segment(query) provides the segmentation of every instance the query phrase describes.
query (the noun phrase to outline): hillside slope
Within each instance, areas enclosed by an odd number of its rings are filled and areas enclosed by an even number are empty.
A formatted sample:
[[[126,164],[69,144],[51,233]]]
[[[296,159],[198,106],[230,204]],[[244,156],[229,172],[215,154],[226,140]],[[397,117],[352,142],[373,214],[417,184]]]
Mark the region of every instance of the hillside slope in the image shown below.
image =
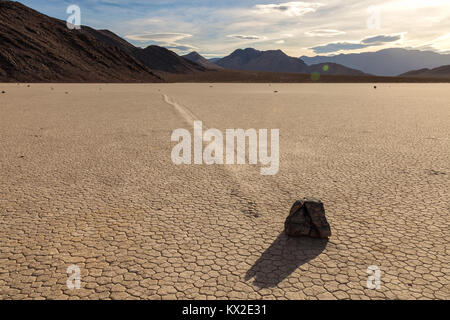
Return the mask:
[[[177,54],[165,48],[153,45],[143,48],[135,48],[132,53],[134,57],[144,64],[146,66],[152,70],[156,71],[160,71],[172,73],[182,73],[201,72],[207,69],[195,63],[177,55]]]
[[[449,79],[450,77],[450,65],[445,65],[447,66],[442,66],[437,68],[431,69],[426,68],[424,69],[409,71],[399,76],[403,77],[407,77],[426,78],[444,78]]]
[[[117,35],[108,30],[96,30],[85,26],[84,29],[97,39],[109,45],[118,47],[132,56],[152,71],[159,71],[172,73],[184,73],[205,71],[204,67],[177,55],[176,53],[165,48],[153,45],[143,48],[136,47]]]
[[[3,1],[0,4],[0,81],[7,82],[15,81],[60,82],[161,82],[162,80],[144,65],[124,50],[116,46],[111,46],[107,42],[97,39],[101,35],[109,34],[107,31],[97,31],[88,27],[84,27],[80,30],[70,30],[63,21],[46,16],[17,2]]]
[[[188,54],[183,56],[182,57],[188,60],[196,63],[201,66],[202,66],[207,69],[214,70],[218,70],[223,69],[223,68],[208,60],[196,52],[192,52]]]

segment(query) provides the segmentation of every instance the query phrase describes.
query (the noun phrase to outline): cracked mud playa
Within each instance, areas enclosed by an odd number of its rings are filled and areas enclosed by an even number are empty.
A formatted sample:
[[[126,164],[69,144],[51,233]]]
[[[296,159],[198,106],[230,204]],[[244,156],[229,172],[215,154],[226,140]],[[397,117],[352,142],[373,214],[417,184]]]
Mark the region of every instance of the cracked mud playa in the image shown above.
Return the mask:
[[[375,91],[371,84],[213,84],[154,84],[150,85],[76,84],[1,84],[0,102],[0,299],[426,299],[450,299],[449,241],[450,216],[450,140],[450,92],[448,84],[380,84]],[[223,166],[189,165],[175,166],[170,159],[172,131],[178,128],[191,129],[195,118],[214,128],[280,128],[280,170],[276,176],[261,176],[258,167],[249,165]],[[322,198],[333,235],[329,240],[288,238],[283,234],[284,222],[293,203],[304,196]],[[66,268],[77,265],[81,272],[81,290],[68,290]],[[368,290],[368,266],[378,266],[382,273],[380,290]]]

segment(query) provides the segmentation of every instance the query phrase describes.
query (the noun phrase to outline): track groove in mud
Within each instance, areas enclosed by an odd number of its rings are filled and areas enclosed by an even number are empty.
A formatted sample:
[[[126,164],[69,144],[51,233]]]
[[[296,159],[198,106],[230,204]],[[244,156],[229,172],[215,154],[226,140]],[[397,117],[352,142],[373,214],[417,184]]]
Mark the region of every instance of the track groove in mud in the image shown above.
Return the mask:
[[[239,199],[243,206],[244,207],[239,210],[246,215],[255,217],[259,217],[257,205],[255,201],[251,200],[250,193],[241,187],[241,186],[244,181],[239,175],[239,172],[242,172],[243,165],[223,165],[223,170],[230,174],[231,178],[236,181],[235,185],[238,186],[232,191],[231,195]],[[164,93],[163,97],[165,102],[173,107],[183,118],[192,128],[195,121],[202,121],[204,131],[210,128],[190,110],[186,107],[176,102]],[[239,155],[235,152],[236,159],[239,159]],[[226,141],[227,145],[230,141]],[[242,161],[246,161],[243,158]]]

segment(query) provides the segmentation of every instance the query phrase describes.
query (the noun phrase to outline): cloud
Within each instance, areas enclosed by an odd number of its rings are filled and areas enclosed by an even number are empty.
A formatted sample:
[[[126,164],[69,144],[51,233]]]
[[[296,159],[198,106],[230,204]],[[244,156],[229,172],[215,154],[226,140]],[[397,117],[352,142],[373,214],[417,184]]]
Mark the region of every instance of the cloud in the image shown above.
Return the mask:
[[[432,41],[433,43],[436,42],[446,41],[450,39],[450,33],[446,33],[448,34],[445,34],[441,36],[440,36]]]
[[[170,45],[164,45],[165,48],[172,50],[183,52],[188,52],[198,50],[198,48],[194,46],[186,44],[174,44]]]
[[[306,35],[310,37],[329,37],[346,34],[346,32],[332,29],[315,29],[317,30],[313,30],[305,32],[305,36]]]
[[[262,13],[280,13],[290,17],[301,16],[311,12],[315,12],[317,8],[318,8],[324,5],[320,3],[298,2],[286,2],[288,3],[275,4],[255,5],[255,9]]]
[[[318,46],[311,48],[314,52],[319,54],[322,53],[330,53],[338,51],[346,50],[354,50],[361,49],[367,47],[366,45],[359,43],[342,42],[338,42],[336,43],[331,43],[324,45]]]
[[[367,44],[373,44],[371,45],[379,44],[383,44],[389,42],[394,42],[402,39],[402,35],[400,34],[396,35],[382,35],[366,38],[361,41],[362,43]]]
[[[180,40],[191,37],[193,36],[191,34],[177,33],[145,33],[143,34],[130,35],[124,36],[128,39],[136,41],[149,42],[149,41],[162,42],[166,42],[170,43],[179,41]]]
[[[279,40],[274,42],[277,44],[284,44],[285,42],[285,40]]]
[[[156,18],[148,18],[144,19],[137,19],[127,22],[131,25],[144,26],[155,25],[159,25],[164,23],[164,20]]]
[[[319,54],[330,53],[340,51],[345,51],[356,50],[374,46],[378,46],[398,41],[403,39],[403,34],[385,35],[381,35],[365,38],[358,42],[339,42],[329,43],[324,45],[316,46],[311,48],[314,52]]]
[[[179,41],[193,36],[191,34],[179,33],[142,33],[144,34],[127,35],[126,38],[135,41],[148,44],[149,43],[153,43],[165,47],[165,48],[183,53],[191,51],[198,50],[198,48],[192,45],[188,44],[181,44],[177,42]]]
[[[232,38],[244,40],[260,40],[265,38],[263,37],[262,37],[254,35],[229,35],[226,37],[231,38]]]
[[[202,51],[219,56],[233,51],[245,41],[262,50],[281,49],[289,55],[296,56],[313,54],[311,47],[322,47],[331,43],[346,50],[363,45],[373,45],[377,41],[369,39],[377,35],[394,35],[399,31],[408,31],[408,37],[402,42],[402,46],[415,47],[431,44],[438,50],[450,50],[450,38],[445,37],[450,31],[449,0],[278,0],[236,0],[222,1],[200,0],[77,0],[82,10],[82,23],[98,29],[108,29],[122,36],[129,35],[137,40],[127,39],[133,44],[139,46],[159,43],[176,46],[197,46]],[[20,0],[20,2],[48,15],[66,20],[67,1],[45,0]],[[367,22],[371,15],[367,10],[372,4],[380,8],[380,25],[383,31],[375,31],[368,29]],[[263,39],[227,38],[227,35],[257,35]],[[177,38],[173,33],[194,35],[186,38]],[[275,44],[280,39],[285,39],[285,44]],[[294,35],[290,39],[285,34]],[[398,41],[389,43],[398,45]],[[364,44],[361,39],[368,39]],[[155,36],[163,33],[166,36]]]

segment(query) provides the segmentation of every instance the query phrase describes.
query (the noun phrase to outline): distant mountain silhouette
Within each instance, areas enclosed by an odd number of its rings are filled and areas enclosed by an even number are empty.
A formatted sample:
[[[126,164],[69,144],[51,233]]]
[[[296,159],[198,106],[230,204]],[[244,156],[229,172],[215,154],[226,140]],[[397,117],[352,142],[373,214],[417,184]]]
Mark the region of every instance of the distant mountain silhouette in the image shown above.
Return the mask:
[[[323,63],[309,66],[300,59],[288,56],[283,51],[279,50],[259,51],[252,48],[245,49],[239,49],[235,51],[230,55],[215,62],[218,65],[226,69],[253,71],[278,72],[303,73],[311,73],[316,72],[333,75],[364,75],[361,71],[345,67],[337,64],[327,63]]]
[[[80,30],[68,30],[66,22],[46,16],[17,2],[7,1],[0,1],[0,81],[24,81],[77,82],[159,82],[163,80],[156,75],[144,65],[120,47],[108,44],[108,38],[120,42],[120,38],[107,31],[97,31],[88,27],[84,27]],[[122,40],[122,46],[127,47],[126,41]]]
[[[307,66],[304,62],[298,59],[288,56],[280,50],[260,51],[250,48],[245,49],[238,49],[228,56],[223,58],[216,62],[216,64],[224,68],[238,70],[258,71],[281,72],[295,72],[299,73],[304,71]]]
[[[404,77],[408,77],[427,78],[450,78],[450,65],[445,65],[447,66],[442,66],[437,68],[431,69],[425,68],[423,69],[410,71],[405,73],[400,76]]]
[[[375,52],[370,52],[354,54],[341,54],[333,56],[322,56],[310,57],[302,56],[300,59],[310,65],[320,63],[331,62],[340,64],[350,68],[354,68],[370,74],[382,76],[396,76],[412,70],[427,68],[435,68],[444,65],[450,65],[450,54],[440,54],[430,51],[409,50],[398,48],[386,49]]]
[[[221,69],[223,68],[219,66],[208,60],[202,56],[198,53],[194,51],[186,55],[182,56],[184,58],[208,69],[215,70]]]

